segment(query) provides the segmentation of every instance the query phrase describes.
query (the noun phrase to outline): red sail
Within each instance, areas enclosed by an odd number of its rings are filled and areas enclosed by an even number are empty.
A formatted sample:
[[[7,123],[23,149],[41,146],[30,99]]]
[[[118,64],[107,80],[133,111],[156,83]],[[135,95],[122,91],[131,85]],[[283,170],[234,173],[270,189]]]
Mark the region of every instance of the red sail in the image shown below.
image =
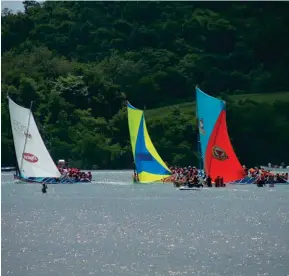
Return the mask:
[[[214,127],[208,143],[206,152],[205,157],[205,168],[206,174],[211,176],[213,182],[217,176],[223,177],[225,183],[234,181],[239,180],[245,177],[245,173],[235,153],[230,140],[227,129],[226,118],[226,110],[222,110],[218,118]]]

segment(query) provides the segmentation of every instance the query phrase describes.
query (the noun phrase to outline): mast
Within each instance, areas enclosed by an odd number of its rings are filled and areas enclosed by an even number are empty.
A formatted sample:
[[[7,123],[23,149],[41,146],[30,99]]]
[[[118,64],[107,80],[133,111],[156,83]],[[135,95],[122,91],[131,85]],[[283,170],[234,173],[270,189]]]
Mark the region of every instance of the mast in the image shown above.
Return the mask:
[[[30,111],[28,119],[27,130],[27,132],[25,136],[25,141],[23,150],[21,158],[20,173],[20,177],[22,173],[23,161],[23,157],[26,147],[28,136],[29,132],[30,120],[32,112],[32,108],[33,102],[32,100],[30,106]]]
[[[199,159],[199,169],[202,170],[203,168],[202,169],[203,165],[202,167],[203,162],[202,157],[200,137],[199,122],[197,106],[198,106],[197,103],[197,98],[196,101],[196,118],[197,134],[197,144]],[[197,89],[198,87],[199,86],[194,87]]]

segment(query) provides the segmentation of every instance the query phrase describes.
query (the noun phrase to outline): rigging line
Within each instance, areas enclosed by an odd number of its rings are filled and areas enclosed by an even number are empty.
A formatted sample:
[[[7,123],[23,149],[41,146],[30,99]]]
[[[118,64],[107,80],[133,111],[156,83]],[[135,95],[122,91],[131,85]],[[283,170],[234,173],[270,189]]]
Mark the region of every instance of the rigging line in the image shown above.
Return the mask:
[[[29,133],[30,120],[32,112],[32,109],[33,101],[31,101],[30,110],[28,121],[27,130],[24,146],[21,158],[20,174],[21,176],[22,172],[23,160],[23,156],[25,151],[28,137]]]

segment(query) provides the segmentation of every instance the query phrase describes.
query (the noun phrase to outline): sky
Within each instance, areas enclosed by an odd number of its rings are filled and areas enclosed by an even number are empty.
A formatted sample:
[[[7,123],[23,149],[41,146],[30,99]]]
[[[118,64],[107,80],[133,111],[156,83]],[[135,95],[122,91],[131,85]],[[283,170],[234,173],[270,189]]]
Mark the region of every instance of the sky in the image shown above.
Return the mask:
[[[10,10],[17,11],[23,11],[24,9],[22,2],[22,0],[20,1],[5,1],[1,0],[1,10],[3,10],[5,8],[12,9]]]

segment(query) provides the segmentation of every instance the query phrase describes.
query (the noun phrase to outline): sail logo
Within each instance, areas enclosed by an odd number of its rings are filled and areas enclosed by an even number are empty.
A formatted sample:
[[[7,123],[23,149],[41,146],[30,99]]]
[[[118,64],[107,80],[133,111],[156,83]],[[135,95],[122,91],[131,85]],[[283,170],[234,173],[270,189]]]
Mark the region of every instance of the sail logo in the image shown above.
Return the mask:
[[[220,161],[224,161],[228,159],[229,158],[225,151],[221,148],[217,146],[215,146],[212,148],[212,152],[213,158],[214,158]]]
[[[24,134],[26,137],[31,139],[32,137],[30,133],[28,133],[27,128],[27,127],[23,125],[19,122],[15,120],[13,120],[14,126],[15,129],[19,132],[24,133]]]
[[[203,118],[202,117],[199,121],[199,132],[204,135],[205,135],[204,124]]]
[[[23,158],[27,161],[31,163],[35,163],[38,162],[38,158],[34,155],[30,153],[23,153]]]

